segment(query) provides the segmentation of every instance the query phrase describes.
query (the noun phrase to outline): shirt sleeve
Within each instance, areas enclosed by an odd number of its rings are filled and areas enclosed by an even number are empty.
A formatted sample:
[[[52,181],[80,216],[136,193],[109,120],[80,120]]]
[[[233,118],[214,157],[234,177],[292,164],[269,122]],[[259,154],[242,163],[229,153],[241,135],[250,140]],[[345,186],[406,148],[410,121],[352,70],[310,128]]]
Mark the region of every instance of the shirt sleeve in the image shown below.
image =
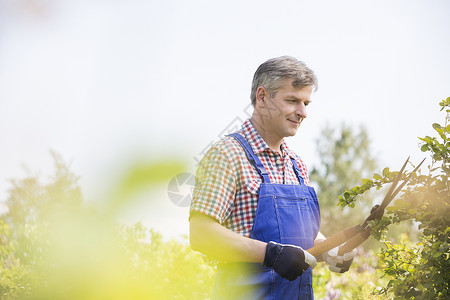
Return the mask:
[[[236,190],[236,172],[233,170],[229,160],[223,152],[213,146],[206,154],[200,163],[197,169],[195,181],[195,186],[193,193],[192,202],[190,208],[190,214],[197,212],[210,216],[217,220],[221,224],[225,221],[230,214],[233,208]]]

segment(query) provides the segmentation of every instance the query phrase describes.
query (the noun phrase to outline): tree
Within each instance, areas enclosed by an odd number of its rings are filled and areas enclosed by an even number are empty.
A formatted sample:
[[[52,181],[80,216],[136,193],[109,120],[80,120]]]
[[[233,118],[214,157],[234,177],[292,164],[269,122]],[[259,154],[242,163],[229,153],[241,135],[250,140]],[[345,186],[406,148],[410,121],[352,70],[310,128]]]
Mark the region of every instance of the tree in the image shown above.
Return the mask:
[[[48,184],[42,184],[37,176],[29,176],[20,180],[11,180],[12,187],[9,191],[9,198],[7,201],[8,213],[3,217],[11,226],[13,232],[20,231],[25,224],[31,225],[46,221],[51,216],[63,213],[68,210],[79,209],[82,203],[82,198],[77,176],[70,171],[68,165],[63,161],[62,157],[54,152],[51,152],[54,161],[55,173]]]
[[[322,220],[321,231],[326,235],[330,235],[335,233],[339,230],[347,228],[351,225],[355,225],[360,222],[372,203],[370,202],[367,207],[357,207],[358,212],[352,211],[351,215],[348,210],[344,210],[336,205],[337,203],[338,195],[342,194],[345,190],[359,182],[362,176],[366,176],[374,171],[376,166],[376,160],[372,155],[370,151],[370,141],[367,130],[361,126],[358,131],[353,130],[349,125],[341,124],[340,128],[334,128],[328,125],[321,131],[321,135],[316,141],[316,150],[320,159],[320,165],[313,167],[310,177],[311,181],[317,184],[318,188],[318,196],[321,207]]]

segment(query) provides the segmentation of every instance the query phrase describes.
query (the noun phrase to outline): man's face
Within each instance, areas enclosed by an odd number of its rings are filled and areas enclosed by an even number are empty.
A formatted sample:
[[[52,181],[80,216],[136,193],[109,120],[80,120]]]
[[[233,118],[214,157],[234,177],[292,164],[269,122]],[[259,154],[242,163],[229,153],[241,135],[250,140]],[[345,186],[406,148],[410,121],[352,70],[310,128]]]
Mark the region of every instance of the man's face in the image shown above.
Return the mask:
[[[264,104],[261,111],[265,116],[263,121],[268,123],[264,127],[267,134],[280,139],[286,137],[295,135],[301,123],[307,116],[306,107],[311,101],[312,86],[307,86],[299,89],[292,87],[292,80],[286,80],[285,82],[272,98],[268,94],[264,99]]]

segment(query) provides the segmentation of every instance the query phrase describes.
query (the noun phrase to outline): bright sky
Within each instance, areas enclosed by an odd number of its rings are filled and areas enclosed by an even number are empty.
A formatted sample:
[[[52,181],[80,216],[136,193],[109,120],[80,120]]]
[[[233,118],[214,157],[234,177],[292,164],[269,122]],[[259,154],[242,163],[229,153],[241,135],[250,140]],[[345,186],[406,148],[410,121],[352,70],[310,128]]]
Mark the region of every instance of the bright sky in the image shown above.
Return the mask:
[[[450,95],[450,3],[446,1],[304,1],[212,1],[66,0],[26,0],[16,1],[0,0],[0,142],[0,200],[6,200],[9,178],[24,178],[23,164],[33,173],[50,174],[52,168],[51,149],[62,155],[80,177],[87,199],[111,186],[126,165],[138,158],[156,160],[169,154],[186,160],[194,173],[195,157],[237,118],[244,119],[248,110],[251,79],[256,68],[266,59],[287,54],[305,61],[319,78],[319,89],[313,96],[307,118],[296,137],[288,139],[290,146],[300,154],[310,167],[320,161],[314,154],[314,142],[325,123],[337,125],[344,121],[353,126],[366,125],[372,140],[373,153],[378,156],[381,167],[399,168],[409,154],[416,163],[424,156],[418,149],[418,136],[434,134],[430,124],[443,120],[437,103]],[[144,222],[168,235],[187,233],[187,208],[176,207],[168,200],[165,186],[152,192],[152,198],[158,198],[158,204],[141,198],[141,205],[126,218]]]

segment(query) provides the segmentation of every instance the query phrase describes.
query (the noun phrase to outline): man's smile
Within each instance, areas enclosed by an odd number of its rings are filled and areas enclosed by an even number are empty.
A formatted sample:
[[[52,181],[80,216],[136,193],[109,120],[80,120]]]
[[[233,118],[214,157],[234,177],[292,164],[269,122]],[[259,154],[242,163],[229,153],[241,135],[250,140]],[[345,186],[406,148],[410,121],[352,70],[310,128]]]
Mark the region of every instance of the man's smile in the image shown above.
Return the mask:
[[[297,120],[293,120],[289,119],[287,120],[294,124],[298,126],[300,125],[301,121],[302,120],[295,121]]]

